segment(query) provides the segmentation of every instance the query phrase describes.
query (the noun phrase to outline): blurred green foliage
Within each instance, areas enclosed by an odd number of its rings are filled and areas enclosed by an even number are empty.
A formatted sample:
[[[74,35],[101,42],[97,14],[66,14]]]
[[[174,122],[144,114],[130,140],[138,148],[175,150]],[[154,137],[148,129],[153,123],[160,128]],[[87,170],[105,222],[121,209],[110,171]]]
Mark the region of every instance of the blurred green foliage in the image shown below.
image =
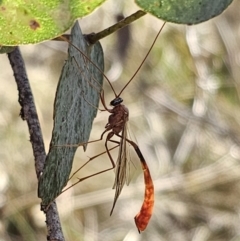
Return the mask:
[[[69,1],[53,0],[32,0],[24,1],[20,0],[16,1],[2,0],[0,3],[0,45],[9,46],[14,46],[40,42],[52,39],[62,34],[69,29],[77,18],[81,18],[93,12],[96,8],[102,4],[105,0],[91,0],[85,1],[73,0]],[[226,9],[233,0],[214,0],[210,1],[206,0],[182,0],[181,4],[176,0],[163,0],[159,1],[141,0],[136,0],[136,2],[145,12],[150,13],[159,18],[176,23],[181,23],[194,24],[205,21],[219,14]],[[6,48],[1,50],[0,53],[8,53],[10,49]]]
[[[32,43],[37,43],[51,39],[52,39],[62,34],[71,27],[76,19],[88,15],[97,7],[102,4],[105,0],[92,0],[84,1],[74,0],[70,1],[52,0],[40,0],[36,1],[34,0],[24,1],[20,0],[16,1],[2,0],[0,3],[0,45],[14,46]],[[4,50],[8,51],[7,49],[2,49],[1,54]]]
[[[206,21],[222,13],[228,6],[234,0],[214,0],[210,1],[206,0],[182,0],[179,4],[179,1],[175,0],[162,0],[158,1],[154,0],[134,0],[143,10],[156,16],[166,21],[171,22],[185,24],[195,24]]]
[[[57,201],[66,240],[126,240],[161,240],[180,241],[191,240],[212,241],[239,240],[240,180],[240,153],[239,146],[240,124],[239,74],[240,38],[239,26],[240,18],[238,12],[240,5],[239,1],[234,1],[227,11],[215,19],[199,25],[189,27],[167,24],[149,57],[140,72],[122,96],[130,111],[130,122],[133,139],[136,139],[149,165],[155,186],[156,196],[154,214],[146,231],[139,235],[135,226],[133,218],[140,209],[144,190],[142,172],[138,159],[132,154],[132,179],[129,187],[124,187],[113,214],[109,217],[114,193],[111,189],[114,181],[114,172],[109,172],[87,180],[60,196]],[[1,70],[0,79],[2,84],[0,99],[0,138],[1,144],[0,193],[0,236],[2,240],[44,240],[46,233],[43,215],[40,211],[33,157],[26,124],[19,117],[19,107],[15,83],[6,57],[0,56]],[[66,44],[56,47],[57,43],[21,47],[32,88],[47,148],[50,141],[52,125],[53,100],[61,67],[66,57],[62,50]],[[161,25],[154,17],[146,16],[131,26],[131,43],[124,61],[122,74],[113,84],[118,92],[133,74],[144,57]],[[100,9],[90,17],[80,21],[84,34],[109,26],[109,20],[114,21],[111,9],[108,4],[105,9]],[[110,71],[115,66],[121,67],[123,61],[116,57],[116,34],[103,41],[106,64],[106,74],[113,80],[115,71]],[[104,143],[88,144],[88,149],[86,154],[79,150],[75,158],[75,169],[87,161],[89,156],[93,156],[104,150]],[[98,171],[110,166],[107,156],[101,156],[88,165],[79,173],[79,177]],[[92,140],[99,138],[107,121],[107,113],[98,113],[91,136]],[[104,87],[107,104],[114,96],[106,82]],[[125,7],[127,15],[135,9],[129,2]],[[98,27],[92,30],[89,25]]]

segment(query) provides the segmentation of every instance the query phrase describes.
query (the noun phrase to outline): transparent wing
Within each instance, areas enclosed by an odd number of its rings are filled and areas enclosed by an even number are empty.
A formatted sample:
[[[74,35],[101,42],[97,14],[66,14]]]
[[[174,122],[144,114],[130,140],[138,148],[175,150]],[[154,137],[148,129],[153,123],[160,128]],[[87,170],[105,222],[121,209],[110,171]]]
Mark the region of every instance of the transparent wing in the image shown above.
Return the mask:
[[[115,189],[116,189],[114,198],[112,210],[111,209],[110,215],[111,215],[115,206],[117,200],[122,190],[125,183],[128,184],[129,182],[129,170],[130,166],[129,151],[129,146],[126,140],[127,136],[127,122],[126,122],[122,131],[122,137],[120,141],[119,151],[115,169],[115,181],[113,187]]]

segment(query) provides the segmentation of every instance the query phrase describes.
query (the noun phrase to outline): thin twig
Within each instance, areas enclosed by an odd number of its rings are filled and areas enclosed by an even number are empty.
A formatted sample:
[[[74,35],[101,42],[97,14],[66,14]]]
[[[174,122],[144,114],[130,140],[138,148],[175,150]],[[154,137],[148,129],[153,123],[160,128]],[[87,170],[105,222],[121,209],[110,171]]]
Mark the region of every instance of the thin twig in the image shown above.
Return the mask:
[[[147,14],[146,12],[140,10],[125,18],[113,25],[108,28],[101,31],[97,33],[94,33],[86,35],[85,36],[89,44],[93,44],[100,40],[101,39],[117,31],[133,22],[143,16]],[[61,41],[63,40],[63,39],[59,37],[56,38],[52,40]],[[61,36],[63,36],[69,40],[69,35],[67,34],[65,34]]]
[[[90,34],[86,36],[88,41],[90,44],[94,44],[95,43],[101,39],[126,26],[143,16],[146,15],[146,12],[140,10],[125,18],[117,23],[106,29],[102,31],[95,34]]]
[[[35,166],[37,177],[39,178],[41,172],[42,172],[46,155],[43,140],[40,126],[34,102],[33,97],[28,79],[25,69],[24,62],[18,47],[13,52],[9,53],[8,56],[11,66],[13,70],[15,79],[19,93],[19,102],[21,106],[20,115],[22,119],[27,121],[28,126],[30,135],[30,140],[32,144],[34,157],[35,157]]]
[[[38,117],[35,105],[34,100],[25,68],[24,61],[21,55],[19,48],[17,47],[10,53],[8,53],[8,57],[12,68],[19,93],[19,102],[21,106],[20,115],[22,119],[27,121],[28,126],[30,135],[30,140],[32,145],[35,162],[35,168],[38,180],[43,169],[46,156],[42,134]],[[64,237],[62,232],[61,225],[57,209],[56,203],[54,201],[46,212],[46,219],[48,234],[47,240],[64,241]]]

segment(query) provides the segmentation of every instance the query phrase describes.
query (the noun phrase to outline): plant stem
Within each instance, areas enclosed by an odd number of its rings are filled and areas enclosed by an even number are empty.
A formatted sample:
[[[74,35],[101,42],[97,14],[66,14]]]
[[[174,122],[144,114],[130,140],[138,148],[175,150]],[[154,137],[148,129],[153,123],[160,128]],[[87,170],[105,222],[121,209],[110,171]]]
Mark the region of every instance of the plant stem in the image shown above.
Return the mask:
[[[96,43],[96,42],[105,37],[117,31],[133,22],[143,16],[147,14],[146,12],[140,10],[125,18],[117,23],[102,31],[95,34],[90,34],[86,36],[89,43],[92,44]]]
[[[85,35],[85,37],[89,44],[94,44],[101,39],[117,31],[133,22],[143,16],[147,14],[146,12],[140,10],[125,18],[113,25],[108,28],[97,33],[93,33]],[[55,38],[52,40],[59,41],[63,41],[63,38],[59,37]],[[65,38],[70,39],[69,34],[63,34],[62,36]]]
[[[31,143],[35,160],[35,167],[37,178],[39,179],[43,169],[46,156],[42,134],[40,125],[31,89],[27,75],[23,58],[18,47],[16,47],[12,52],[8,53],[8,57],[12,68],[19,93],[19,101],[21,108],[20,113],[21,119],[26,120],[29,130]],[[52,240],[63,241],[65,240],[62,232],[61,225],[57,209],[56,203],[54,201],[46,212],[46,221],[48,233],[47,240]]]

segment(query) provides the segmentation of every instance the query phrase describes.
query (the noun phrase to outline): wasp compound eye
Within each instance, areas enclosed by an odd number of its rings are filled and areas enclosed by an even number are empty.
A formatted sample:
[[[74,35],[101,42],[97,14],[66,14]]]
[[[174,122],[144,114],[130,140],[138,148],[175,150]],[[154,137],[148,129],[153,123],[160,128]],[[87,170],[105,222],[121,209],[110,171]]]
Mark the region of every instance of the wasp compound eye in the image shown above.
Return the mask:
[[[118,97],[116,98],[110,102],[111,107],[112,106],[116,106],[123,102],[123,99],[120,97]]]

